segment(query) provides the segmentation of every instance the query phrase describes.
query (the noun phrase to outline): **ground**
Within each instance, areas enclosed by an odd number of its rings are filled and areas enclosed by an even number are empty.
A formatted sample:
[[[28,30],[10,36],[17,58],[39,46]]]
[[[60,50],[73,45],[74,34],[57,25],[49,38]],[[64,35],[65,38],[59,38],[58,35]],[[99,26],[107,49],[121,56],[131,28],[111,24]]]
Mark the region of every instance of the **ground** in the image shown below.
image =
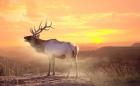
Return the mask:
[[[25,75],[27,76],[17,76],[19,77],[15,76],[10,76],[12,77],[8,76],[1,76],[0,79],[0,86],[95,86],[89,81],[91,80],[87,80],[89,79],[85,77],[79,77],[76,79],[77,78],[70,76],[68,79],[66,76],[62,75],[50,76],[48,77],[44,75],[31,75],[33,76],[29,75]]]

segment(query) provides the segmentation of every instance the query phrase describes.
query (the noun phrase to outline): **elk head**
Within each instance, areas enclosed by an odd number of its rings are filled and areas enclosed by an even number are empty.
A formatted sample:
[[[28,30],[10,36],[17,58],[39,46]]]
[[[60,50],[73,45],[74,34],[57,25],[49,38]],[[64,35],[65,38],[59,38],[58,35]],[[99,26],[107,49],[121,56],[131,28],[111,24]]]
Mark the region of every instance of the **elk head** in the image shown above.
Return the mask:
[[[30,31],[32,35],[28,36],[25,36],[24,38],[26,42],[30,42],[30,43],[34,42],[34,41],[39,39],[40,33],[44,30],[50,30],[48,29],[52,28],[52,21],[50,25],[47,25],[47,20],[44,26],[42,26],[42,21],[40,24],[38,29],[35,29],[35,26],[33,30],[31,27]]]

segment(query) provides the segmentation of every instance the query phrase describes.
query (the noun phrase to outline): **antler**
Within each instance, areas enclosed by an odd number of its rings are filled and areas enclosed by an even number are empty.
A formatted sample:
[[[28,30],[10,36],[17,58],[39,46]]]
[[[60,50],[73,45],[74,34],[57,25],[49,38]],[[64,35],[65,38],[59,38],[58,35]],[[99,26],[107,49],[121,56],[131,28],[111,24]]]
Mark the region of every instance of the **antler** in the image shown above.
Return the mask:
[[[30,29],[30,32],[34,35],[38,35],[39,34],[44,30],[49,30],[50,28],[54,28],[52,26],[52,21],[49,26],[48,24],[47,26],[47,20],[45,24],[43,28],[42,26],[42,21],[40,24],[38,29],[36,30],[34,26],[34,29]],[[47,28],[48,28],[49,29],[47,29]]]

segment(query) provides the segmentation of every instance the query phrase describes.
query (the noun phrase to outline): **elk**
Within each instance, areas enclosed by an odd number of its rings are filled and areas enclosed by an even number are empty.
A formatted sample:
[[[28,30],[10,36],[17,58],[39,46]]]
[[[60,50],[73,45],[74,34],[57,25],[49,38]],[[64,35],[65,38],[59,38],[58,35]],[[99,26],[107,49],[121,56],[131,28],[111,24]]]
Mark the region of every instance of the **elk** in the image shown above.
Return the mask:
[[[30,31],[32,35],[28,36],[26,36],[24,37],[25,41],[29,43],[37,52],[40,52],[44,54],[48,57],[49,62],[48,63],[48,72],[47,76],[50,76],[51,75],[51,71],[53,76],[54,74],[55,76],[55,58],[58,58],[63,59],[68,58],[72,59],[73,62],[74,60],[76,72],[76,77],[78,76],[77,61],[77,55],[79,50],[78,46],[75,45],[69,42],[60,41],[56,39],[53,39],[43,40],[39,38],[41,32],[49,30],[50,28],[54,28],[52,26],[52,21],[50,25],[47,24],[47,21],[44,26],[42,26],[42,22],[41,22],[38,29],[35,29],[35,26],[34,29],[30,29]],[[51,70],[52,68],[52,71]]]

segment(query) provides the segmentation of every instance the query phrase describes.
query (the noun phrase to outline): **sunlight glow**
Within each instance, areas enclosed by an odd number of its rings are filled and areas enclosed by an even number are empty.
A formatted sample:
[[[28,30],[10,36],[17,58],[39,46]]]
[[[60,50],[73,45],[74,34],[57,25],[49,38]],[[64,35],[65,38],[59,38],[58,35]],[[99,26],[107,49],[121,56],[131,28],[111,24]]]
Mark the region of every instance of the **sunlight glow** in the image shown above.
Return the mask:
[[[39,0],[41,1],[35,0],[0,0],[0,11],[1,9],[0,16],[0,37],[1,41],[0,46],[21,46],[25,45],[23,37],[26,35],[30,35],[29,29],[32,27],[38,27],[40,21],[44,21],[48,20],[48,22],[52,22],[55,29],[54,30],[50,30],[47,32],[43,32],[41,35],[41,39],[59,39],[57,40],[72,42],[76,44],[102,44],[106,43],[123,42],[135,42],[140,40],[139,34],[140,30],[139,27],[140,15],[139,10],[137,7],[139,6],[138,2],[133,1],[129,1],[132,3],[137,6],[132,7],[128,4],[126,3],[124,9],[124,4],[122,4],[116,5],[117,1],[113,0],[110,1],[110,5],[107,4],[106,1],[102,1],[102,3],[98,0],[90,0],[86,1],[82,0],[80,2],[75,0],[65,1],[67,0],[60,0],[56,1],[52,0]],[[5,34],[11,35],[9,36],[5,36]],[[122,2],[124,2],[125,3],[126,2],[122,0]],[[132,35],[127,35],[127,34],[131,34]]]
[[[116,29],[102,29],[93,31],[92,30],[90,31],[81,31],[76,33],[72,33],[66,34],[65,35],[63,38],[67,39],[71,39],[72,38],[75,42],[82,43],[94,43],[99,44],[104,42],[108,40],[106,40],[107,38],[106,37],[114,34],[118,34],[122,32],[121,31]],[[76,40],[79,38],[80,38],[80,40]]]

